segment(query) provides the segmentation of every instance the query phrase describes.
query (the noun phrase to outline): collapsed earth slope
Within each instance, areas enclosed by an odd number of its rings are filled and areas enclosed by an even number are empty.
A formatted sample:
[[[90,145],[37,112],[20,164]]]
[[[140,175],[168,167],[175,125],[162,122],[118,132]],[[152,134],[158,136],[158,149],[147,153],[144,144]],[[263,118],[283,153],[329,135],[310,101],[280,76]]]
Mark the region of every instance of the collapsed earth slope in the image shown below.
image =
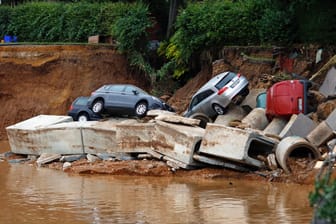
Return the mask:
[[[66,46],[62,45],[44,46],[23,46],[19,45],[5,46],[0,46],[0,100],[1,104],[0,117],[0,140],[6,139],[5,127],[40,114],[65,115],[71,103],[76,97],[90,95],[92,91],[104,84],[117,82],[118,83],[130,83],[146,89],[149,85],[144,80],[129,72],[126,61],[123,55],[117,53],[112,46],[78,45]]]

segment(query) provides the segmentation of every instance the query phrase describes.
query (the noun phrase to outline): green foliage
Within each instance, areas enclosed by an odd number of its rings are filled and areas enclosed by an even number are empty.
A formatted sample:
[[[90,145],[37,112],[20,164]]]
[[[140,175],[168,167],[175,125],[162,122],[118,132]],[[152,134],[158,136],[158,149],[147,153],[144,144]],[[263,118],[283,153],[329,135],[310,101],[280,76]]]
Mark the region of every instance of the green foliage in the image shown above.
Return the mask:
[[[33,2],[20,5],[13,8],[9,8],[2,6],[0,8],[1,12],[0,17],[2,33],[8,33],[17,35],[21,41],[30,42],[87,42],[88,36],[97,35],[97,34],[104,35],[109,34],[111,25],[121,14],[129,9],[129,5],[124,3],[89,3],[85,2],[77,3],[63,3],[41,2]]]
[[[0,37],[5,36],[3,35],[8,34],[8,25],[10,22],[11,15],[12,11],[10,7],[0,7]]]
[[[148,7],[140,3],[139,4],[135,4],[129,7],[127,11],[122,12],[112,25],[111,32],[113,36],[117,41],[119,50],[124,53],[136,51],[145,53],[148,45],[148,34],[147,30],[154,25],[153,24],[150,19],[149,14]]]
[[[191,59],[198,60],[202,52],[207,51],[211,53],[217,52],[225,45],[240,44],[238,45],[254,44],[258,43],[259,39],[258,26],[258,21],[263,13],[264,8],[261,3],[265,1],[252,1],[252,0],[233,2],[228,0],[222,1],[209,0],[188,5],[178,16],[176,23],[176,31],[171,38],[166,50],[166,57],[176,63],[178,72],[175,73],[179,77],[183,75],[187,70],[191,63]]]
[[[336,179],[331,179],[331,175],[333,171],[333,167],[335,163],[336,154],[329,154],[328,158],[324,162],[320,172],[316,179],[314,192],[310,192],[309,198],[310,204],[315,207],[315,214],[314,221],[321,220],[328,221],[324,223],[336,223]]]

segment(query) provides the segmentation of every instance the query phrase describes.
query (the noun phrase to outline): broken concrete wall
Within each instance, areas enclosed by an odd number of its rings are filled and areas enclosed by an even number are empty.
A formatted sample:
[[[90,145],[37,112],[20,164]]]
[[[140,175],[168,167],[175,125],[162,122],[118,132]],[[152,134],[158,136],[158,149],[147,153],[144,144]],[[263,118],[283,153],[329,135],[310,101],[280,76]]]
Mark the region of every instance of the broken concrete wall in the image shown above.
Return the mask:
[[[198,166],[201,164],[193,159],[193,155],[196,148],[200,143],[204,135],[205,131],[204,129],[197,127],[193,127],[189,126],[172,124],[160,121],[156,121],[155,127],[156,131],[153,137],[153,146],[154,150],[162,154],[172,158],[183,163],[187,166]]]
[[[116,125],[116,141],[119,147],[119,152],[148,152],[152,150],[152,140],[154,135],[155,129],[155,123],[140,123],[135,120],[130,121],[132,122],[122,122]]]
[[[84,122],[90,124],[85,126],[82,130],[82,136],[84,147],[85,153],[93,154],[102,153],[107,153],[118,152],[119,148],[116,139],[116,126],[121,120],[116,119],[112,119],[102,122]]]
[[[260,160],[256,159],[258,155],[266,155],[272,152],[274,148],[276,142],[273,140],[264,136],[263,136],[252,130],[243,130],[241,129],[228,127],[223,125],[213,124],[208,124],[199,151],[200,154],[204,153],[205,154],[238,162],[257,167],[263,167],[264,163]]]
[[[67,116],[41,115],[28,119],[6,128],[11,151],[18,154],[24,154],[39,155],[42,153],[64,153],[62,154],[82,153],[83,151],[82,143],[80,137],[80,133],[78,130],[78,123],[72,122],[72,118]]]

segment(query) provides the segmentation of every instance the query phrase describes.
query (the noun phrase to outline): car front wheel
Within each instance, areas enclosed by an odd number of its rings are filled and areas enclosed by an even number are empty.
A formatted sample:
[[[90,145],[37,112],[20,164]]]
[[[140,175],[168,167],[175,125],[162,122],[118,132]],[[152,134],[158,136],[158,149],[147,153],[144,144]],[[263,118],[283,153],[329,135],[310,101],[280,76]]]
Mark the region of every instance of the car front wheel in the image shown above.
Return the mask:
[[[88,114],[84,113],[80,114],[78,117],[78,121],[81,122],[89,121],[89,117]]]
[[[92,106],[92,111],[97,114],[101,113],[103,110],[104,106],[104,102],[102,100],[98,100],[94,102]]]
[[[225,112],[226,111],[225,108],[224,108],[218,104],[213,104],[212,106],[214,110],[217,114],[218,115],[223,115]]]
[[[148,106],[146,102],[140,102],[136,105],[135,110],[135,112],[136,116],[140,117],[144,117],[146,115],[148,108]]]

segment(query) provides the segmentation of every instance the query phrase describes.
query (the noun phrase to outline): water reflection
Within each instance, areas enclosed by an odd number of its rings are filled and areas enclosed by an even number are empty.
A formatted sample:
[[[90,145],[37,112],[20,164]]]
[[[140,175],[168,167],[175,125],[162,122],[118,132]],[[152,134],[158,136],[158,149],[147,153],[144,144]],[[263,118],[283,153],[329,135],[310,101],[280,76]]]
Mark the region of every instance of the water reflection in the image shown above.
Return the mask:
[[[0,223],[92,223],[96,224],[105,223],[273,223],[310,223],[312,211],[308,203],[308,193],[313,186],[290,185],[219,179],[215,180],[196,180],[185,178],[154,178],[119,176],[87,176],[69,175],[65,173],[44,168],[38,168],[24,164],[9,165],[1,161],[0,166],[1,171],[0,178]]]

